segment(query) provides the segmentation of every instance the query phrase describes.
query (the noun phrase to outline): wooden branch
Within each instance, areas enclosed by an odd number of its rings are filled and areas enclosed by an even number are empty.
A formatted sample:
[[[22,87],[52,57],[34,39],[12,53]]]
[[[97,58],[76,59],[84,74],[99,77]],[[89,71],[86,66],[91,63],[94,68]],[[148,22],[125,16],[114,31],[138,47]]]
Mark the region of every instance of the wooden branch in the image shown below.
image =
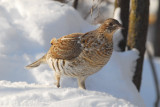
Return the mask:
[[[65,0],[56,0],[54,1],[58,1],[62,3],[65,3]]]
[[[128,38],[127,45],[128,49],[136,48],[140,53],[139,58],[137,61],[137,63],[135,73],[133,79],[133,81],[139,91],[140,89],[141,83],[142,71],[143,63],[145,48],[146,39],[148,27],[149,13],[149,0],[131,0],[131,9],[129,19],[129,23]]]
[[[160,39],[160,0],[159,1],[159,7],[157,15],[157,20],[155,24],[155,34],[153,39],[154,39],[153,43],[154,47],[154,55],[156,56],[160,56],[160,49],[159,45]]]
[[[125,29],[122,29],[122,32],[123,38],[118,45],[119,45],[120,51],[125,51],[126,46],[127,42],[128,29],[129,17],[129,10],[130,0],[116,0],[115,3],[115,10],[118,6],[121,10],[120,14],[120,18],[122,22],[122,24]]]
[[[74,0],[73,5],[73,6],[76,10],[78,5],[78,0]]]

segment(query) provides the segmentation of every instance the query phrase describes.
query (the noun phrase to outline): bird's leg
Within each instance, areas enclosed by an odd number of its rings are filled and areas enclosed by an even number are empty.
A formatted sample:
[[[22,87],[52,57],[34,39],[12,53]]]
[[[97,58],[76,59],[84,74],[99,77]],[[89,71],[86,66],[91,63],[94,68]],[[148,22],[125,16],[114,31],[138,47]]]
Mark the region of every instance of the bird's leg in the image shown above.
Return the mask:
[[[60,85],[60,75],[55,72],[55,76],[56,82],[55,84],[59,89]]]
[[[78,82],[78,87],[81,89],[86,89],[85,85],[85,81],[87,77],[79,77],[77,78]]]

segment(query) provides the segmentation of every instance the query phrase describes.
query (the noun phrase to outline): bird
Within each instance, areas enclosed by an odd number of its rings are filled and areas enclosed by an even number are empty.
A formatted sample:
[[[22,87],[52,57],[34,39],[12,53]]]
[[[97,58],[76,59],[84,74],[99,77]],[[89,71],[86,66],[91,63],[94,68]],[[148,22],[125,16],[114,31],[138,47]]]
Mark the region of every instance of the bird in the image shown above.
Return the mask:
[[[74,33],[67,35],[63,36],[59,39],[53,38],[50,43],[51,43],[50,49],[48,51],[45,55],[38,60],[27,66],[25,67],[29,69],[36,67],[43,63],[47,63],[50,67],[52,69],[55,71],[54,75],[56,82],[55,84],[59,89],[60,85],[60,80],[62,76],[67,76],[75,78],[77,78],[78,83],[78,87],[81,89],[86,89],[85,82],[86,78],[91,75],[97,72],[107,64],[110,59],[111,56],[113,51],[113,35],[118,29],[122,29],[123,27],[116,19],[110,18],[104,21],[98,28],[92,31],[86,32],[88,33]]]

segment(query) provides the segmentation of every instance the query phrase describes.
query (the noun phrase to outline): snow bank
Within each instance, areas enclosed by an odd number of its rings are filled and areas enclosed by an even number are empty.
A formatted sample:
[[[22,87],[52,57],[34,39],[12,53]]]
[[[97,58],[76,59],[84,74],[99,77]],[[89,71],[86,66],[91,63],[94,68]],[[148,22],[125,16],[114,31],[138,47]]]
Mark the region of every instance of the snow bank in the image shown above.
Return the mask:
[[[18,82],[12,83],[5,81],[0,81],[0,103],[1,107],[7,107],[5,106],[12,107],[45,107],[43,106],[52,107],[92,107],[121,107],[119,106],[126,107],[135,107],[132,104],[122,99],[116,98],[108,94],[99,92],[91,91],[69,88],[60,88],[58,89],[51,86],[39,85],[32,84],[28,84],[24,82]]]
[[[139,107],[143,107],[143,101],[140,96],[136,88],[133,84],[131,79],[133,75],[133,73],[136,63],[135,64],[137,57],[138,59],[138,52],[135,50],[131,50],[133,51],[128,51],[123,53],[114,51],[112,56],[108,64],[101,69],[100,71],[93,75],[87,78],[86,82],[86,86],[87,90],[94,91],[98,91],[104,93],[108,93],[118,98],[121,98],[126,100],[130,102],[135,105],[138,105]],[[55,81],[53,78],[53,76],[54,72],[49,69],[50,70],[47,70],[48,66],[44,65],[40,66],[40,67],[30,70],[33,74],[34,75],[37,82],[37,83],[50,85],[52,86]],[[61,88],[78,88],[77,84],[77,80],[73,78],[63,77],[61,80]]]
[[[52,37],[60,37],[67,34],[75,32],[86,32],[94,29],[98,26],[92,26],[83,20],[77,12],[71,7],[67,5],[52,1],[46,0],[34,0],[30,1],[26,0],[0,0],[0,19],[1,23],[0,30],[0,75],[0,106],[12,106],[16,107],[23,106],[40,106],[53,106],[60,107],[67,106],[73,107],[77,106],[98,107],[96,106],[104,107],[109,106],[118,107],[116,106],[130,107],[135,106],[144,107],[144,104],[140,96],[132,82],[131,78],[133,75],[134,68],[136,63],[135,62],[138,57],[138,52],[135,50],[129,51],[122,53],[114,51],[110,61],[101,71],[91,76],[86,80],[86,84],[87,90],[81,90],[77,89],[77,81],[73,78],[63,77],[61,81],[61,88],[56,88],[53,84],[55,81],[53,77],[54,71],[51,70],[47,65],[43,65],[37,68],[33,69],[29,71],[24,69],[24,66],[28,64],[42,56],[48,49],[50,45],[49,43]]]
[[[0,19],[1,23],[0,30],[0,68],[2,68],[1,73],[0,78],[3,79],[11,81],[25,81],[30,82],[32,76],[29,72],[24,72],[25,71],[23,67],[26,65],[26,60],[27,56],[34,56],[38,53],[46,52],[48,49],[50,45],[50,40],[54,37],[61,37],[61,36],[75,32],[86,32],[92,29],[95,29],[95,26],[90,25],[82,19],[78,13],[71,7],[60,3],[47,0],[36,0],[32,1],[24,0],[1,0],[0,3]],[[18,76],[19,72],[20,74],[23,72],[22,76]],[[9,68],[7,67],[10,66]]]

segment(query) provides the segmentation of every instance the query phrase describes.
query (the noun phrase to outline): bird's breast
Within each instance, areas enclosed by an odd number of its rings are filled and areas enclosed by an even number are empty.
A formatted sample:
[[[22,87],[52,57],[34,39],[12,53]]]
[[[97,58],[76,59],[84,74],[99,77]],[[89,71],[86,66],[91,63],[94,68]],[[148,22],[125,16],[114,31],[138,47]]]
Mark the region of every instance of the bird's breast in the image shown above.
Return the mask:
[[[82,53],[82,57],[92,65],[94,66],[97,65],[105,65],[108,61],[109,60],[111,55],[112,55],[113,48],[113,44],[112,43],[100,42],[97,41],[95,42],[92,41],[87,44],[89,45],[85,45],[85,47]]]

